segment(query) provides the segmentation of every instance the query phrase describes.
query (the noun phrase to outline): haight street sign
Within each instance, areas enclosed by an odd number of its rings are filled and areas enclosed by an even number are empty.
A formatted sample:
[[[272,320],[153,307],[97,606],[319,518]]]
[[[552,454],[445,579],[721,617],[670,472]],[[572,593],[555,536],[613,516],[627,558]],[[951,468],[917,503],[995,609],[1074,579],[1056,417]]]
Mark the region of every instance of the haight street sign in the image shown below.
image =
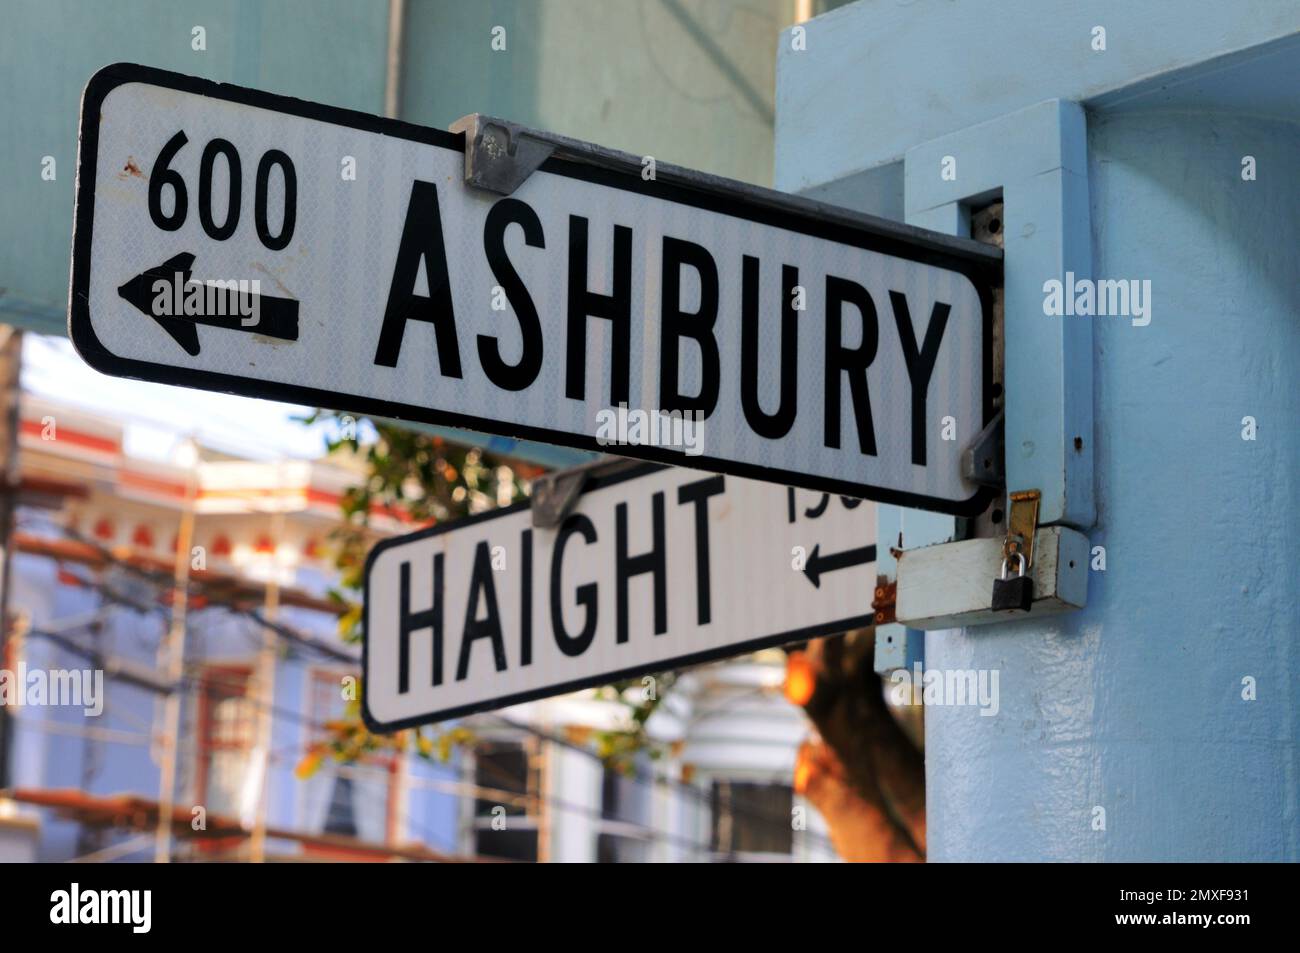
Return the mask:
[[[856,499],[680,468],[641,464],[618,474],[592,479],[557,529],[536,527],[526,502],[377,544],[368,558],[365,573],[363,715],[372,730],[394,730],[872,624],[871,600],[876,582],[875,507]]]
[[[114,65],[94,74],[83,96],[69,319],[70,337],[87,363],[107,374],[487,431],[959,514],[977,513],[992,496],[961,475],[960,455],[993,416],[991,287],[1001,279],[999,250],[660,164],[656,179],[598,164],[599,154],[550,158],[507,198],[467,185],[465,136],[134,65]],[[661,412],[702,415],[694,454],[623,433],[638,445],[606,444],[613,414],[642,418]]]

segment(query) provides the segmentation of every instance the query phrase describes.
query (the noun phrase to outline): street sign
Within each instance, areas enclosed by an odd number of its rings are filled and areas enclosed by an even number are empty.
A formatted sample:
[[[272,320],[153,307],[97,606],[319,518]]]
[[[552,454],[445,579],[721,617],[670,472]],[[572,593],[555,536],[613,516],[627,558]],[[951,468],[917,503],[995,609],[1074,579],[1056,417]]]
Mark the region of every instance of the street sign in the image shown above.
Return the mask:
[[[87,363],[108,374],[480,430],[961,514],[978,513],[992,496],[962,474],[961,457],[994,413],[990,288],[1001,278],[998,250],[645,160],[638,173],[604,166],[597,147],[566,159],[561,149],[506,198],[468,185],[465,136],[138,66],[116,64],[94,75],[83,97],[69,320],[70,337]],[[475,137],[486,157],[510,147]]]
[[[388,731],[869,625],[876,577],[875,507],[861,500],[675,467],[641,464],[621,473],[592,479],[556,530],[534,526],[526,502],[377,544],[368,558],[365,575],[363,713],[371,729]]]

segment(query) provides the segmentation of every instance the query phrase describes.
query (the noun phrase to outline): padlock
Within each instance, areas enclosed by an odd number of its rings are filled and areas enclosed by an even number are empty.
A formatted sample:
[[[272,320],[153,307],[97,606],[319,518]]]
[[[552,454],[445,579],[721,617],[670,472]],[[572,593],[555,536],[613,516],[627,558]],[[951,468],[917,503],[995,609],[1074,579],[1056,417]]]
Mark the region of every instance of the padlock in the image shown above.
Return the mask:
[[[1008,561],[1005,557],[1001,566],[1001,576],[993,582],[992,609],[996,611],[1030,611],[1033,598],[1033,578],[1027,575],[1027,566],[1024,554],[1016,551],[1013,555],[1019,559],[1019,571],[1017,576],[1008,579]]]

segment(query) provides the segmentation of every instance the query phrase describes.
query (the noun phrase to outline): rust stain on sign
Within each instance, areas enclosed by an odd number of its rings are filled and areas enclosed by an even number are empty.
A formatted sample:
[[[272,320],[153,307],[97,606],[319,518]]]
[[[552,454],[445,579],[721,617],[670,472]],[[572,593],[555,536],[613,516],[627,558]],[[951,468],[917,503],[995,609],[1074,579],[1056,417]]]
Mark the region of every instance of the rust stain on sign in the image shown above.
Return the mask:
[[[147,180],[148,178],[136,163],[133,156],[128,156],[127,161],[123,168],[122,172],[118,173],[118,178],[124,180],[132,176]]]
[[[266,276],[276,287],[279,291],[288,296],[296,299],[296,297],[281,281],[279,277],[263,264],[259,262],[252,262],[251,267],[255,270]]]

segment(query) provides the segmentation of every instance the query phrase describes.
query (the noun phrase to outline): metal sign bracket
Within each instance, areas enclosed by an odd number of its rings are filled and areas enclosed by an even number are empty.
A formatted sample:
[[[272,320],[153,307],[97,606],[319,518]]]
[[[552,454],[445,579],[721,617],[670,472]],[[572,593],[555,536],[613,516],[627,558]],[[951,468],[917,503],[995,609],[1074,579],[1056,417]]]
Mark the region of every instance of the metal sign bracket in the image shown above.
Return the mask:
[[[465,134],[465,183],[471,187],[503,195],[512,195],[555,151],[558,145],[550,135],[514,123],[476,113],[461,117],[449,127],[451,132]]]
[[[471,113],[456,120],[448,127],[450,132],[464,135],[464,181],[468,186],[501,195],[512,195],[547,159],[556,158],[636,176],[645,181],[672,185],[706,194],[715,199],[731,199],[748,207],[756,207],[813,218],[826,225],[843,225],[918,248],[958,256],[1000,275],[1003,257],[1002,248],[974,240],[904,224],[897,221],[661,161],[561,135],[481,113]]]
[[[1032,565],[1034,557],[1034,543],[1038,528],[1038,517],[1041,498],[1041,492],[1035,489],[1020,491],[1009,493],[1008,531],[1003,549],[1005,558],[1010,559],[1017,554],[1023,555],[1026,566]]]
[[[998,488],[1005,486],[1004,447],[1004,429],[1005,411],[1000,408],[994,417],[963,453],[962,464],[963,477],[978,484]]]
[[[615,457],[605,457],[591,462],[562,470],[548,472],[533,480],[530,498],[530,510],[533,527],[551,529],[558,528],[571,511],[590,480],[595,477],[609,475],[637,465],[637,461]]]

